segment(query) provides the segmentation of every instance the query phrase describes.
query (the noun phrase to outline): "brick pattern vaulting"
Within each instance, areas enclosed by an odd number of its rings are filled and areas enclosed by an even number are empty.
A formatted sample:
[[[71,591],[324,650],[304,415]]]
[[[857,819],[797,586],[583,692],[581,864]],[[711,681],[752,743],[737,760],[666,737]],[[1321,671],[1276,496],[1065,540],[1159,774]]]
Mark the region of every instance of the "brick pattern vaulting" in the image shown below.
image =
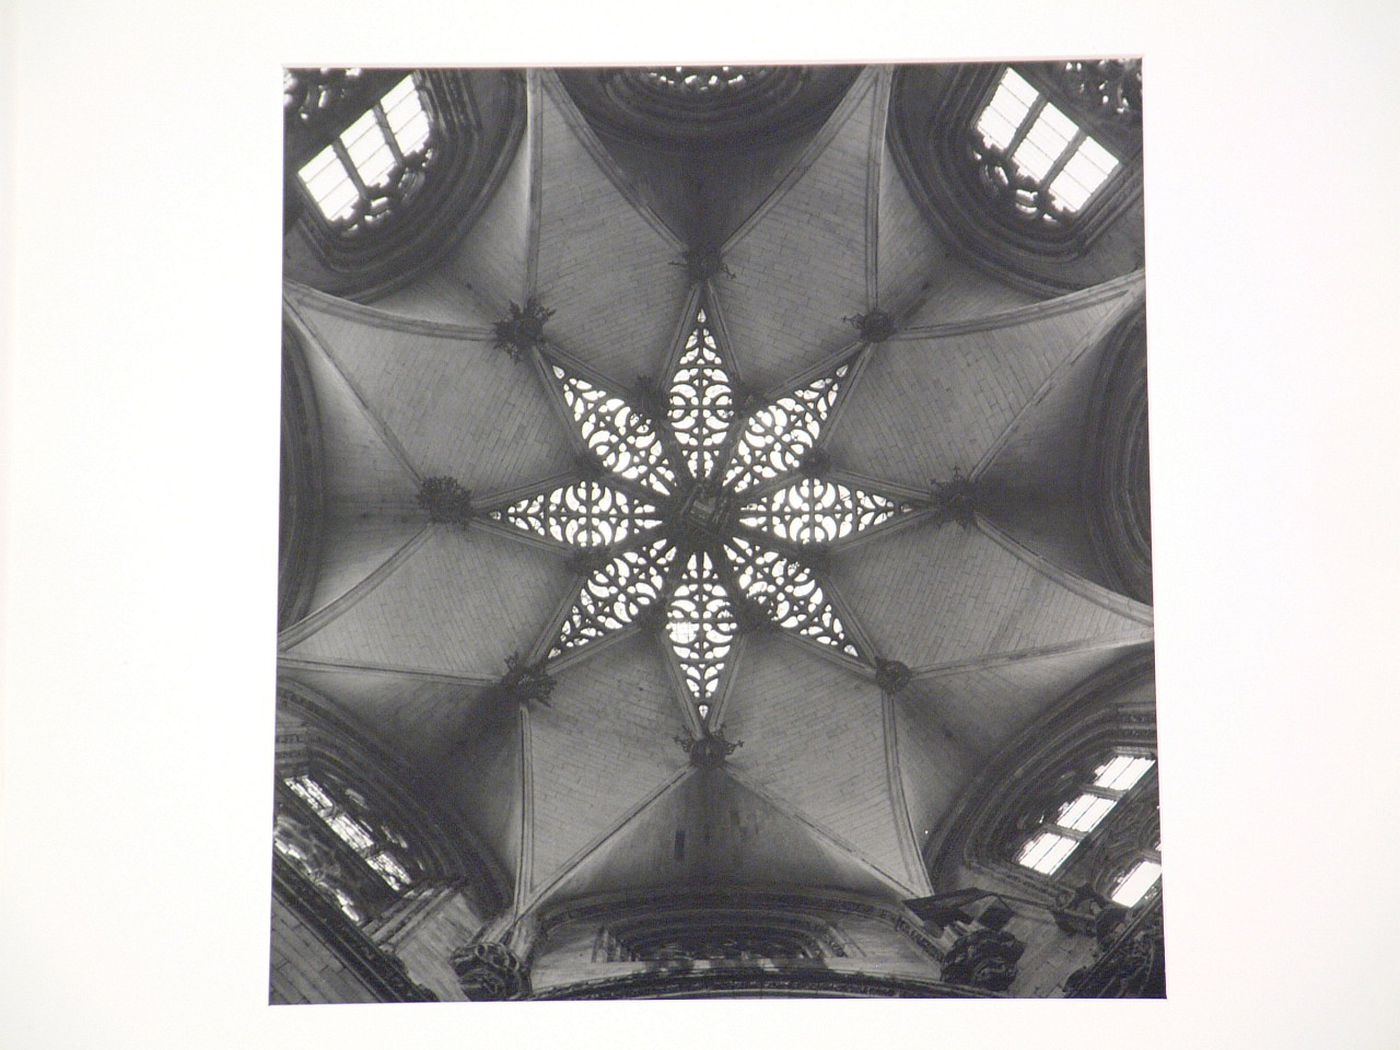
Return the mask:
[[[321,454],[319,547],[306,613],[280,636],[281,673],[319,693],[412,769],[514,884],[511,920],[594,895],[680,887],[809,886],[894,901],[931,892],[920,850],[982,767],[1061,694],[1152,638],[1151,609],[1118,593],[1095,567],[1076,478],[1085,411],[1106,333],[1143,302],[1140,272],[1071,294],[1043,299],[968,262],[927,222],[889,153],[890,70],[868,68],[772,178],[770,191],[720,246],[722,265],[698,272],[684,236],[659,219],[633,149],[622,164],[552,73],[528,73],[524,132],[475,223],[411,281],[363,305],[287,282],[284,307],[315,396]],[[754,471],[745,500],[764,498],[805,475],[843,480],[891,511],[833,546],[804,545],[800,533],[741,531],[718,483],[692,486],[658,393],[704,306],[733,407],[733,432],[715,455],[728,456],[751,413],[797,419],[773,399],[829,381],[834,391],[773,476]],[[723,602],[725,660],[700,710],[681,663],[674,583],[693,551],[704,551]],[[573,494],[551,503],[562,524],[549,536],[501,513],[558,490],[593,493],[605,482],[651,514],[608,549],[564,541]],[[724,528],[771,549],[776,576],[819,590],[812,607],[839,627],[839,639],[772,622],[774,604],[725,558]],[[594,426],[564,398],[582,388],[607,392],[613,428],[653,439],[670,472],[665,494],[614,465],[581,457]],[[549,674],[552,692],[527,698],[502,685],[510,655]],[[958,477],[981,488],[961,521],[938,511],[936,484]],[[498,333],[512,306],[541,308],[538,338],[504,346]],[[445,518],[419,499],[429,478],[466,490],[460,520]],[[650,574],[661,598],[633,603],[588,583]],[[737,748],[707,769],[699,746],[719,730]],[[669,543],[681,554],[652,568],[626,559]],[[589,624],[582,644],[557,644],[567,616]],[[890,315],[888,332],[858,324],[875,310]],[[892,686],[883,661],[899,661],[910,674]]]

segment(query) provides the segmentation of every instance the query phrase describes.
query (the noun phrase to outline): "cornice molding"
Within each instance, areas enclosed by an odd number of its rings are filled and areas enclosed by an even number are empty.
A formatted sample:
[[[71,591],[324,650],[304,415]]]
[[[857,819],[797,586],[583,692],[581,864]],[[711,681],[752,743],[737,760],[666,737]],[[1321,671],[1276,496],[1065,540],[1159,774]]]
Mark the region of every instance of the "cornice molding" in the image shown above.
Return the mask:
[[[560,903],[547,907],[538,914],[539,927],[533,953],[540,954],[553,932],[567,923],[583,921],[605,926],[638,917],[688,914],[701,923],[707,913],[753,911],[768,915],[850,915],[874,920],[911,941],[914,947],[934,961],[941,957],[940,949],[921,923],[901,905],[846,893],[790,887],[716,889],[709,886],[690,886],[667,892],[615,893]]]

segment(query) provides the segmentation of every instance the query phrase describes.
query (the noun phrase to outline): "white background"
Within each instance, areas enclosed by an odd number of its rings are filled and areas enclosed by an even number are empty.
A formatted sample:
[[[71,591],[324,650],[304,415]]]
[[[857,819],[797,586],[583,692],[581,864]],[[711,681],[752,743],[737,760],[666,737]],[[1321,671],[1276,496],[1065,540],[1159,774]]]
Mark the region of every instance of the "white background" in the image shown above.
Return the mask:
[[[858,3],[657,2],[643,6],[482,2],[292,4],[23,0],[0,7],[4,289],[3,754],[0,779],[0,1045],[10,1049],[536,1046],[884,1046],[1394,1047],[1400,1044],[1397,877],[1397,490],[1400,96],[1394,82],[1400,23],[1394,3]],[[276,1008],[266,1006],[280,349],[281,65],[985,59],[1145,54],[1152,471],[1169,1001],[1096,1003],[975,1001],[462,1005]]]

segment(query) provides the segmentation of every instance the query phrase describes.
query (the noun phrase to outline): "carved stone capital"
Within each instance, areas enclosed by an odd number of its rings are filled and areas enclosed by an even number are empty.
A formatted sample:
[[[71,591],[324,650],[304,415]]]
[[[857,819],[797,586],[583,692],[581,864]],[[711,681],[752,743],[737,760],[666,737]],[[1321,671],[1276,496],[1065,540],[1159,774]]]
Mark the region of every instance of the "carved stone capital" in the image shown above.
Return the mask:
[[[842,319],[857,329],[862,340],[869,343],[880,343],[888,339],[896,333],[897,327],[893,319],[882,310],[876,309],[864,314],[857,314]]]
[[[969,985],[998,992],[1007,990],[1017,976],[1017,962],[1026,948],[1017,938],[1003,930],[976,928],[960,936],[942,962],[942,979],[948,983]]]
[[[534,298],[530,298],[523,308],[514,302],[510,302],[508,316],[494,323],[495,347],[505,352],[514,360],[519,360],[532,349],[545,343],[543,326],[555,311],[546,309]]]
[[[717,769],[725,764],[728,756],[743,745],[743,741],[729,742],[725,737],[721,727],[713,733],[707,732],[698,739],[694,739],[687,736],[676,736],[676,741],[689,756],[691,765],[696,768],[709,769]]]
[[[1159,998],[1165,996],[1165,978],[1162,914],[1159,903],[1125,922],[1125,915],[1113,914],[1114,922],[1105,923],[1099,932],[1100,946],[1095,961],[1070,975],[1064,985],[1066,998]]]
[[[472,1001],[501,1001],[527,998],[531,992],[528,969],[512,950],[499,942],[479,942],[455,952],[449,961],[467,998]]]
[[[418,505],[427,512],[432,522],[466,525],[474,515],[471,492],[450,476],[434,476],[423,479],[416,497]]]
[[[908,666],[899,661],[876,658],[876,685],[886,694],[895,695],[904,689],[912,679],[912,673]]]

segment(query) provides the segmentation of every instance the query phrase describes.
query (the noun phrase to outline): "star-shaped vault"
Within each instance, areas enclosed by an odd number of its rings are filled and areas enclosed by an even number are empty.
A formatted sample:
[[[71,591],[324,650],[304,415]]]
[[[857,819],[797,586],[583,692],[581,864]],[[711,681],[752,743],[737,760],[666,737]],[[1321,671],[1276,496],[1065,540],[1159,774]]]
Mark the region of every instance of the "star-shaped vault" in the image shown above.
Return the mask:
[[[600,564],[585,579],[548,652],[550,659],[584,647],[664,610],[665,632],[686,691],[705,732],[730,651],[739,632],[774,625],[858,660],[863,656],[802,550],[824,553],[832,544],[914,510],[913,502],[803,474],[850,368],[847,363],[770,401],[741,390],[704,304],[696,309],[664,390],[643,383],[644,405],[638,405],[544,355],[585,448],[583,466],[591,476],[487,511],[490,518],[594,554]]]
[[[1140,273],[1043,301],[964,264],[920,213],[894,166],[885,132],[890,70],[864,70],[825,124],[769,174],[755,173],[709,232],[724,269],[698,276],[687,267],[688,242],[609,154],[552,73],[529,73],[527,128],[492,197],[461,242],[414,280],[367,307],[289,283],[283,295],[319,410],[324,527],[306,614],[279,636],[279,670],[373,733],[461,821],[509,884],[516,918],[554,901],[686,885],[810,885],[897,900],[929,892],[920,847],[980,769],[1057,695],[1152,637],[1151,610],[1095,581],[1072,493],[1054,488],[1076,451],[1106,333],[1142,301]],[[502,709],[497,683],[512,651],[555,679],[549,705]],[[452,477],[471,493],[473,513],[465,525],[426,521],[415,495],[431,478]],[[532,299],[551,312],[538,343],[514,359],[497,347],[496,324]],[[701,739],[721,728],[743,746],[719,769],[694,768],[674,737]],[[939,498],[958,476],[1003,500],[981,499],[954,523]],[[884,331],[847,322],[879,313],[891,321]]]

